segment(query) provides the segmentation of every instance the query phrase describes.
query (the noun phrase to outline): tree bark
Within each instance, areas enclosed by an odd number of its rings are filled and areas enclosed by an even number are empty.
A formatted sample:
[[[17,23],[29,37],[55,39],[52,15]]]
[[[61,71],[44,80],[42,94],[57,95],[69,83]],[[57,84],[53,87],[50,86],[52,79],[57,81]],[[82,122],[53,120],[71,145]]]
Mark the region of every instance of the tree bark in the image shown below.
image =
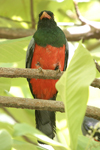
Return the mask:
[[[47,100],[34,99],[28,98],[12,97],[0,96],[0,106],[1,108],[8,107],[18,108],[27,109],[32,109],[43,110],[56,111],[65,112],[65,110],[63,102],[59,101]],[[87,106],[86,112],[86,116],[94,118],[100,120],[100,108],[98,108],[91,106]]]
[[[68,28],[63,30],[68,41],[78,41],[82,39],[85,40],[85,39],[89,39],[93,38],[100,39],[100,29],[93,29],[88,25],[83,25],[81,26],[75,27],[71,27],[69,30]],[[6,28],[0,28],[0,38],[12,39],[21,38],[34,35],[34,34],[36,30],[34,29],[22,29]],[[100,25],[100,23],[97,24]],[[89,28],[88,29],[88,30],[85,29]],[[77,30],[77,34],[76,32]]]
[[[37,69],[32,69],[26,68],[28,69],[24,68],[26,69],[20,68],[6,68],[0,67],[0,77],[15,78],[21,77],[28,78],[35,78],[42,79],[40,78],[45,79],[55,79],[55,80],[60,78],[63,73],[63,71],[57,70],[58,71],[50,70],[45,70],[41,68]],[[94,80],[91,84],[91,86],[95,87],[100,88],[100,79],[94,79]]]
[[[64,112],[65,111],[64,109],[64,105],[63,103],[59,101],[51,100],[47,101],[49,100],[35,99],[28,98],[12,97],[0,96],[0,107],[9,107],[27,109],[32,109],[41,110],[56,111]]]

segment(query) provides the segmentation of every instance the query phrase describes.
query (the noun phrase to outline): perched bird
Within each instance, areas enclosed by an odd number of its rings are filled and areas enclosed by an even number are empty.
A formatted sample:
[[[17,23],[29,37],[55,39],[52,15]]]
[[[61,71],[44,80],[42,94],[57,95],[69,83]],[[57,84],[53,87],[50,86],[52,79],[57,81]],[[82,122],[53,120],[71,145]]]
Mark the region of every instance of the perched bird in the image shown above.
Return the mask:
[[[42,11],[39,15],[39,19],[38,23],[37,30],[33,36],[29,44],[26,56],[26,68],[33,68],[37,69],[41,67],[43,69],[58,70],[58,69],[62,71],[66,69],[67,65],[68,55],[68,44],[64,34],[62,30],[59,28],[54,20],[54,14],[50,11]],[[55,100],[56,98],[57,91],[55,87],[55,83],[59,80],[45,79],[37,79],[31,78],[33,79],[27,79],[28,81],[31,92],[34,98],[49,100]],[[35,110],[36,124],[37,129],[38,129],[48,136],[49,137],[53,139],[55,135],[55,127],[56,129],[55,120],[55,112],[53,112],[45,110]]]
[[[93,136],[93,139],[96,141],[100,141],[100,124],[99,120],[88,117],[85,117],[82,125],[82,129],[83,135],[88,136]],[[99,122],[99,126],[98,124]]]

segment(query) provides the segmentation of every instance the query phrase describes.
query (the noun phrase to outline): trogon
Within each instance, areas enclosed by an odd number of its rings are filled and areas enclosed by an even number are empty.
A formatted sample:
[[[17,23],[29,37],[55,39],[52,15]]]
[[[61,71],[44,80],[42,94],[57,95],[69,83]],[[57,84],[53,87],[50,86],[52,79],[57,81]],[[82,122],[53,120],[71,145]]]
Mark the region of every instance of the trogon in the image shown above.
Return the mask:
[[[32,68],[37,69],[41,67],[42,69],[59,70],[63,71],[65,70],[67,66],[68,54],[68,45],[67,40],[63,32],[57,25],[54,19],[54,14],[50,11],[42,11],[39,15],[39,22],[38,20],[37,30],[33,36],[29,44],[26,55],[26,68]],[[37,79],[33,78],[31,79],[27,79],[29,84],[30,90],[34,98],[48,100],[55,100],[56,98],[57,91],[55,87],[55,85],[58,80],[48,79]],[[44,110],[35,110],[36,126],[36,128],[43,132],[45,134],[49,137],[53,139],[55,135],[56,124],[55,123],[55,112]]]
[[[93,134],[93,139],[96,141],[100,142],[100,124],[98,127],[97,124],[99,123],[99,120],[89,117],[87,117],[85,116],[82,126],[82,129],[83,135],[87,136],[91,136]],[[94,132],[94,134],[92,133]],[[97,126],[97,129],[96,127]]]

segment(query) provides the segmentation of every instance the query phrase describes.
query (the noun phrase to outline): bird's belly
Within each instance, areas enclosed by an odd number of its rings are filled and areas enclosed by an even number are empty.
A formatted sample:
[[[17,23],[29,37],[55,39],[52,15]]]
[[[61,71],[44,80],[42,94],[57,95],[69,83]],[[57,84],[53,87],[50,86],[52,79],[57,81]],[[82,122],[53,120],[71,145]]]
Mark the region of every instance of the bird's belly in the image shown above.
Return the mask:
[[[55,68],[59,68],[62,72],[64,68],[65,54],[65,45],[62,45],[64,46],[59,48],[55,47],[50,46],[52,45],[48,45],[45,47],[38,46],[36,43],[33,55],[32,63],[31,64],[31,68],[35,68],[38,69],[40,67],[44,69],[48,69],[55,70]],[[53,98],[57,91],[55,87],[55,83],[59,80],[45,79],[31,79],[30,81],[32,88],[33,94],[34,94],[36,98],[43,99],[48,99]]]

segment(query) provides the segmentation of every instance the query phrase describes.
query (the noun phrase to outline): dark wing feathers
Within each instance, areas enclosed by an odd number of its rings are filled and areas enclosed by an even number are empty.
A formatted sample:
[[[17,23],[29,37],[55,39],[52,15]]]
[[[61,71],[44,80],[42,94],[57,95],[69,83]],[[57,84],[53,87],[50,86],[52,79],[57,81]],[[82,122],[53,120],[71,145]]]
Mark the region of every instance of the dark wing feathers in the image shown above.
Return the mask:
[[[64,68],[64,72],[66,70],[68,61],[69,49],[68,43],[66,38],[66,44],[65,55],[65,59]]]
[[[26,68],[30,68],[31,67],[31,63],[33,55],[35,44],[35,43],[33,36],[28,46],[26,56]]]
[[[34,51],[35,43],[33,36],[28,46],[26,56],[26,68],[31,68],[31,64]],[[30,79],[28,77],[27,80],[29,84],[30,90],[34,98],[35,98],[35,95],[33,93],[32,87],[30,83]]]

